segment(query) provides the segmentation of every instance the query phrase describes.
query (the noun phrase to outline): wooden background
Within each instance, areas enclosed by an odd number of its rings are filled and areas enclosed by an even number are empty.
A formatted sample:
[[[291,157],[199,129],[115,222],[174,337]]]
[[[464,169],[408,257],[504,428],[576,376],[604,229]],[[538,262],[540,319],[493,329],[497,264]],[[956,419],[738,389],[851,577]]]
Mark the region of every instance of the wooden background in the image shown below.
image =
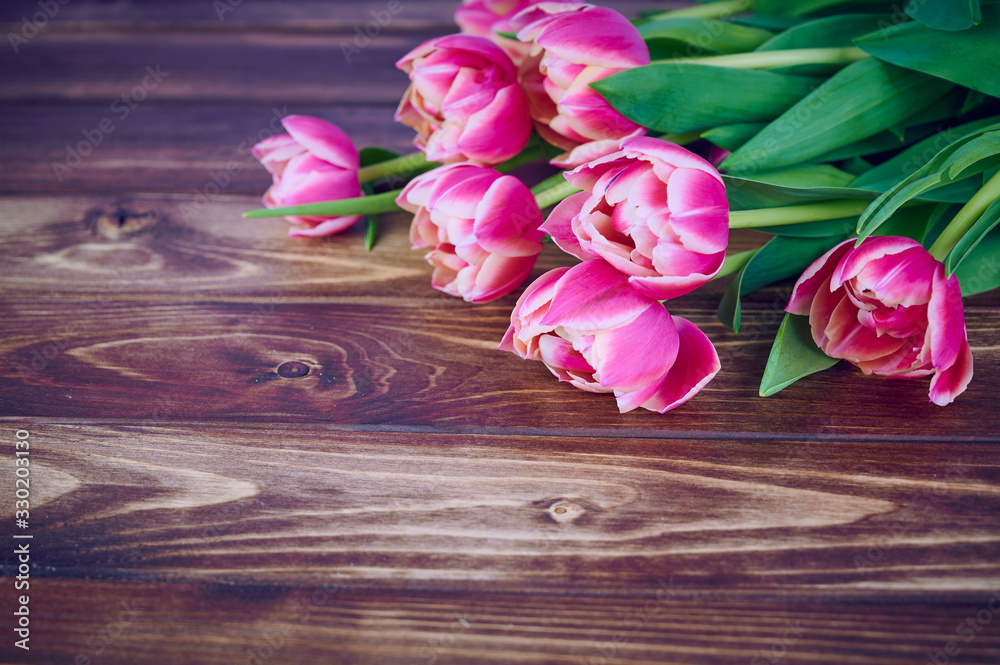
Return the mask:
[[[495,351],[516,296],[476,308],[433,291],[421,253],[408,249],[406,216],[391,216],[373,253],[364,253],[362,229],[325,239],[286,239],[282,220],[241,220],[240,212],[257,207],[270,178],[247,151],[287,113],[317,114],[343,126],[357,141],[407,151],[412,134],[391,119],[407,80],[391,64],[423,39],[450,32],[454,2],[410,0],[348,63],[343,50],[388,2],[226,0],[172,2],[56,0],[57,14],[15,53],[7,37],[0,47],[0,412],[3,422],[0,509],[10,527],[3,559],[2,663],[435,664],[1000,663],[1000,560],[1000,421],[995,376],[1000,367],[1000,296],[983,294],[965,303],[977,374],[969,390],[947,409],[928,404],[926,382],[888,382],[839,366],[765,400],[755,393],[790,284],[748,298],[743,334],[727,333],[714,314],[723,283],[673,303],[672,311],[702,325],[720,349],[725,369],[696,399],[668,415],[616,412],[613,400],[559,385],[542,366]],[[14,648],[14,439],[19,428],[31,432],[31,652]],[[3,34],[18,33],[42,3],[3,2]],[[567,262],[550,246],[534,274]],[[757,246],[764,235],[735,233],[734,250]],[[285,363],[302,363],[309,373],[294,379]],[[616,5],[630,15],[648,2]]]

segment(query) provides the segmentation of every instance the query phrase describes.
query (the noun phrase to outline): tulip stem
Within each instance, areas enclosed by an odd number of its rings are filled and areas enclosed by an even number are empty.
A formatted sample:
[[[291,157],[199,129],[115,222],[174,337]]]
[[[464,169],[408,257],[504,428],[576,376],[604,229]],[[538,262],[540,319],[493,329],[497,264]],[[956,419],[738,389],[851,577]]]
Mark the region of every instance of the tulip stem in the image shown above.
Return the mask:
[[[566,181],[558,182],[543,188],[542,186],[557,178],[562,179],[564,174],[560,173],[536,186],[532,191],[535,195],[536,202],[541,210],[556,204],[571,195],[583,191]]]
[[[994,201],[1000,199],[1000,171],[991,178],[984,185],[959,211],[928,250],[935,259],[942,262]]]
[[[401,156],[360,168],[358,172],[359,180],[362,184],[390,176],[406,174],[414,176],[439,165],[435,162],[428,162],[424,154],[420,152]]]
[[[328,216],[333,217],[340,216],[377,214],[398,211],[403,209],[396,204],[395,200],[402,190],[397,190],[369,196],[313,203],[290,207],[270,208],[260,209],[244,213],[243,218],[260,218],[294,216]]]
[[[754,0],[719,0],[717,1],[657,14],[649,17],[652,20],[657,20],[675,18],[703,18],[708,19],[729,17],[740,13],[752,11],[754,7]]]
[[[776,50],[724,55],[669,59],[655,61],[651,64],[665,64],[684,63],[748,69],[769,69],[811,64],[837,64],[854,62],[870,57],[868,53],[856,47],[844,47],[842,48],[817,48]]]
[[[729,229],[752,228],[796,224],[858,216],[871,204],[868,200],[837,200],[818,203],[772,208],[765,208],[730,212]]]

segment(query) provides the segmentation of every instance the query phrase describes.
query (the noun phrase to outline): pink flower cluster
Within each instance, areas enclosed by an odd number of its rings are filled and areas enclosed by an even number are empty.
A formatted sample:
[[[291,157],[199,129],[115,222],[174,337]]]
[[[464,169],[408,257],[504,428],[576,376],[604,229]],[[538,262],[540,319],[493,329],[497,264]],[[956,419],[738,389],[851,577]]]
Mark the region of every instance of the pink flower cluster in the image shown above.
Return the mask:
[[[722,177],[710,162],[675,144],[644,136],[646,130],[618,114],[589,84],[620,71],[650,63],[648,49],[632,24],[614,10],[569,1],[465,0],[455,13],[463,33],[426,41],[396,63],[411,79],[395,118],[416,130],[415,146],[440,167],[414,178],[395,198],[398,206],[414,215],[409,232],[413,249],[425,249],[434,288],[473,303],[490,302],[513,292],[531,275],[547,233],[559,248],[581,263],[547,272],[530,284],[517,301],[500,349],[540,362],[561,381],[590,392],[613,393],[622,413],[638,408],[664,413],[691,399],[721,370],[719,356],[708,337],[690,321],[670,314],[664,303],[695,290],[721,273],[729,237],[729,206]],[[787,310],[809,318],[814,342],[829,356],[848,360],[869,374],[898,378],[931,377],[930,400],[947,405],[968,386],[973,371],[958,281],[915,240],[884,237],[845,241],[816,261],[798,280]],[[318,118],[290,116],[283,120],[287,133],[260,142],[253,151],[274,178],[263,205],[277,208],[360,196],[359,153],[343,130]],[[548,142],[567,151],[552,163],[574,169],[563,174],[578,192],[559,202],[545,221],[534,194],[520,180],[493,168],[522,153],[534,129]],[[319,236],[342,232],[361,216],[298,216],[286,218],[296,226],[289,236]]]

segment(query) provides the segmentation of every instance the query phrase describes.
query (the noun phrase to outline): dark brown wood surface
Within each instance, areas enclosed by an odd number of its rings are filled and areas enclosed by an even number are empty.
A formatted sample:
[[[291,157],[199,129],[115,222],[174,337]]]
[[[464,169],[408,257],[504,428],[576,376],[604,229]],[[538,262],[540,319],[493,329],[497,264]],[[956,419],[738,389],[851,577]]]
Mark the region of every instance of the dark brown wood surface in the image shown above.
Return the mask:
[[[475,307],[433,291],[421,252],[409,250],[406,215],[387,216],[375,251],[365,253],[361,228],[328,239],[287,239],[281,220],[243,220],[270,180],[246,149],[290,112],[324,116],[344,127],[358,143],[407,150],[412,134],[391,119],[406,80],[391,64],[424,38],[449,32],[453,2],[413,0],[348,64],[342,50],[386,3],[242,1],[220,17],[212,1],[114,2],[70,0],[16,54],[6,39],[0,50],[0,422],[0,514],[5,515],[0,663],[165,664],[310,663],[412,665],[487,663],[570,664],[999,663],[1000,651],[1000,404],[995,377],[1000,370],[1000,296],[987,294],[965,300],[977,373],[969,390],[947,409],[928,404],[926,382],[889,382],[838,366],[765,400],[756,389],[790,284],[781,284],[748,297],[742,334],[727,332],[714,317],[724,280],[672,304],[671,310],[701,325],[719,348],[725,369],[699,396],[675,412],[618,414],[612,399],[558,384],[542,366],[496,351],[516,295]],[[31,528],[14,525],[16,431],[31,432]],[[17,31],[42,5],[18,0],[2,4],[3,35]],[[16,607],[20,593],[30,594],[31,651],[15,648]],[[167,75],[124,115],[115,101],[143,84],[147,66]],[[30,538],[29,591],[15,589],[17,533]],[[743,231],[733,235],[734,251],[758,246],[765,236]],[[569,262],[550,246],[533,274]],[[102,139],[77,162],[66,159],[97,130]],[[302,363],[309,373],[293,379],[284,363]],[[616,3],[628,14],[656,3]]]

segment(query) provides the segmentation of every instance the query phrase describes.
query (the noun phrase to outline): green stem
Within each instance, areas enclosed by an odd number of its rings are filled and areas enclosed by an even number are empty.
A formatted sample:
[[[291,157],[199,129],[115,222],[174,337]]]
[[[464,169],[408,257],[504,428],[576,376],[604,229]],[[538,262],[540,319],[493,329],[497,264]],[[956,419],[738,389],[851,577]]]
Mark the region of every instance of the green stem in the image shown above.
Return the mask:
[[[998,172],[963,206],[943,231],[928,251],[937,261],[943,261],[962,238],[973,226],[992,203],[1000,198],[1000,172]]]
[[[734,274],[743,268],[759,250],[760,248],[732,254],[727,254],[720,272],[712,279],[719,279]]]
[[[729,229],[748,228],[755,228],[813,222],[860,215],[871,203],[866,200],[837,200],[818,203],[772,208],[765,208],[730,212]]]
[[[295,216],[335,216],[376,214],[403,210],[396,204],[395,200],[402,190],[397,190],[369,196],[307,204],[297,206],[277,208],[268,208],[251,211],[243,214],[243,218],[261,218]]]
[[[762,69],[779,68],[810,64],[835,64],[855,62],[867,58],[869,54],[856,47],[793,49],[753,52],[736,54],[672,59],[654,61],[653,64],[687,63],[736,68],[753,69]]]
[[[717,1],[662,13],[649,17],[653,20],[657,20],[673,18],[705,18],[709,19],[727,17],[740,13],[752,11],[754,6],[754,0],[719,0]]]
[[[540,209],[544,209],[561,201],[571,195],[583,191],[563,179],[563,182],[548,187],[543,190],[536,193],[535,198]],[[561,172],[552,178],[558,177],[562,178]],[[538,187],[548,181],[543,181]]]
[[[438,166],[436,162],[428,162],[423,153],[418,152],[401,156],[358,169],[359,182],[364,183],[373,181],[390,176],[426,170]]]

